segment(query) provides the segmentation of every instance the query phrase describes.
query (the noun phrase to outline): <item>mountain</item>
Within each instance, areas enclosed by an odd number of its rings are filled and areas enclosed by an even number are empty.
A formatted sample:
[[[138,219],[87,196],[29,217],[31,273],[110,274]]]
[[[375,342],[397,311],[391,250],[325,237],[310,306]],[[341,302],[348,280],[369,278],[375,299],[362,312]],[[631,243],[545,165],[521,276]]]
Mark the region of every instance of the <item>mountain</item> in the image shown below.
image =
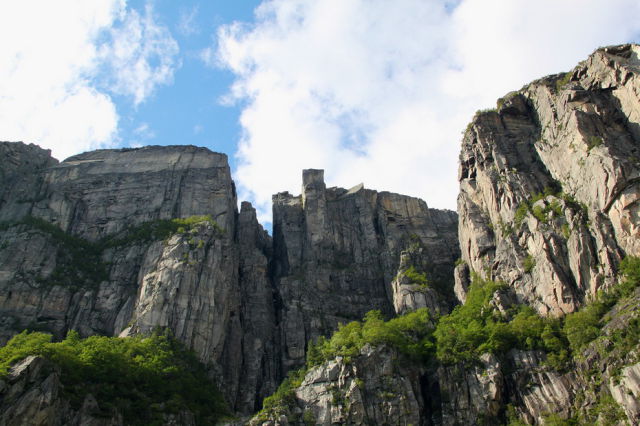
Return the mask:
[[[58,340],[74,329],[81,335],[130,336],[166,329],[209,367],[209,376],[217,382],[231,408],[239,412],[254,413],[291,368],[303,363],[308,340],[331,333],[339,323],[359,319],[374,307],[390,315],[395,312],[394,300],[402,309],[430,305],[446,311],[453,305],[453,261],[459,257],[456,234],[457,214],[428,208],[423,201],[410,197],[373,191],[359,186],[349,191],[338,188],[325,188],[322,171],[305,170],[302,196],[297,197],[284,193],[274,196],[274,236],[273,240],[257,222],[253,206],[243,202],[239,211],[226,156],[191,146],[153,147],[88,152],[57,163],[46,150],[20,143],[0,143],[1,156],[8,159],[1,167],[0,226],[0,332],[3,342],[24,329],[50,332]],[[391,286],[406,250],[419,268],[439,282],[439,291],[422,292],[409,282]]]
[[[600,48],[569,73],[545,77],[501,98],[494,110],[478,112],[465,131],[460,154],[458,213],[431,208],[421,199],[355,186],[350,189],[325,187],[323,170],[303,170],[300,196],[285,192],[273,195],[273,236],[263,230],[250,203],[238,202],[226,156],[188,145],[92,151],[57,162],[45,149],[17,142],[0,142],[0,344],[0,413],[0,425],[210,424],[219,421],[259,424],[513,424],[640,423],[640,363],[638,357],[640,285],[640,45]]]

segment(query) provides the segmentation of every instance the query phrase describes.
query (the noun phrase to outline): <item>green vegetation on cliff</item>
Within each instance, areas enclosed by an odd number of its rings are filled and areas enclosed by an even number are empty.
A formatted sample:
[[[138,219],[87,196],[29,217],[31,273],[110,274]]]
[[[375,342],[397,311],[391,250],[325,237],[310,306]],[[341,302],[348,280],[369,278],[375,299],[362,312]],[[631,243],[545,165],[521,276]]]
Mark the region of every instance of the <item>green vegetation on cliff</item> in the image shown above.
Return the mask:
[[[102,255],[105,249],[125,246],[131,244],[165,240],[175,234],[185,234],[193,232],[197,227],[206,224],[212,226],[218,235],[223,234],[223,230],[211,216],[192,216],[185,218],[164,219],[145,222],[139,225],[133,226],[115,235],[104,238],[96,242],[92,242],[65,232],[57,226],[39,218],[28,216],[16,222],[0,222],[0,231],[6,230],[12,227],[21,225],[49,236],[57,246],[56,266],[50,275],[38,278],[39,283],[52,286],[56,285],[80,288],[86,288],[96,286],[108,279],[107,265],[102,261]]]
[[[89,393],[95,397],[102,411],[99,415],[111,416],[115,409],[122,414],[126,424],[140,425],[163,424],[162,419],[163,414],[176,414],[188,409],[194,414],[197,424],[212,424],[229,413],[221,395],[214,384],[208,379],[204,366],[198,361],[193,353],[187,350],[176,340],[167,336],[155,334],[147,337],[120,338],[97,336],[82,339],[72,330],[64,341],[51,344],[51,335],[37,332],[29,333],[25,331],[11,339],[0,351],[0,378],[6,376],[10,365],[30,355],[39,355],[49,360],[61,369],[60,379],[64,387],[64,392],[74,408],[79,409],[85,397]]]
[[[505,284],[483,279],[476,274],[469,289],[465,303],[456,307],[452,312],[437,319],[431,317],[429,311],[425,308],[385,321],[379,311],[369,311],[362,322],[354,321],[340,327],[330,338],[320,337],[315,344],[310,342],[307,353],[307,362],[304,367],[291,373],[278,389],[275,394],[265,399],[263,409],[258,416],[264,420],[274,417],[295,406],[295,390],[302,382],[308,369],[341,356],[346,363],[358,356],[365,345],[388,345],[417,363],[438,362],[444,364],[475,363],[484,352],[501,356],[513,349],[544,351],[547,355],[547,366],[557,370],[565,370],[573,359],[586,344],[601,336],[605,315],[613,305],[631,294],[640,284],[640,258],[628,257],[620,265],[621,279],[619,284],[577,312],[566,315],[563,319],[542,317],[527,305],[515,305],[502,312],[496,307],[496,297],[508,289]],[[630,329],[617,331],[610,336],[613,348],[631,348],[636,346],[640,321],[636,318],[630,322]]]

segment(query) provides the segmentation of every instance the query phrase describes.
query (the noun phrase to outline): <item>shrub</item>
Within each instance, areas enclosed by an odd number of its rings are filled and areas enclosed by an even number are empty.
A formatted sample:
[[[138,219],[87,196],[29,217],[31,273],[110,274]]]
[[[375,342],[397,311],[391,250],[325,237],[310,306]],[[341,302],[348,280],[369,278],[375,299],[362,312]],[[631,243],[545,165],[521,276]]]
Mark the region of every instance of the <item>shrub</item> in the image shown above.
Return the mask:
[[[623,259],[619,266],[620,273],[622,274],[623,278],[618,287],[618,291],[621,297],[629,296],[640,284],[640,257],[628,256]]]
[[[517,228],[518,227],[522,224],[522,223],[526,217],[529,212],[529,206],[527,201],[523,201],[518,207],[515,214],[514,218],[514,222]]]
[[[563,74],[556,80],[555,86],[557,92],[561,91],[569,82],[570,81],[572,76],[572,72],[568,72]]]
[[[592,135],[587,138],[586,143],[587,141],[588,150],[590,150],[603,144],[603,139],[600,137]]]
[[[570,344],[571,348],[575,353],[586,344],[590,342],[600,335],[600,330],[599,323],[601,318],[605,311],[603,304],[596,302],[587,306],[581,310],[567,315],[564,321],[564,331]]]
[[[412,284],[418,284],[424,286],[428,286],[428,280],[426,274],[422,272],[417,271],[414,266],[410,266],[403,274],[410,280]]]
[[[146,337],[119,338],[98,336],[82,339],[72,330],[62,342],[50,343],[51,336],[43,333],[32,333],[24,332],[14,337],[0,351],[0,374],[6,375],[7,366],[29,355],[41,355],[61,367],[61,379],[65,393],[74,408],[79,409],[87,393],[94,395],[104,414],[109,415],[115,409],[121,412],[127,424],[144,425],[161,420],[163,414],[190,410],[194,415],[198,424],[213,424],[228,412],[222,397],[213,383],[207,379],[206,371],[193,354],[171,337],[156,334]]]
[[[523,260],[523,265],[525,273],[531,273],[536,264],[535,260],[531,254],[530,254]]]

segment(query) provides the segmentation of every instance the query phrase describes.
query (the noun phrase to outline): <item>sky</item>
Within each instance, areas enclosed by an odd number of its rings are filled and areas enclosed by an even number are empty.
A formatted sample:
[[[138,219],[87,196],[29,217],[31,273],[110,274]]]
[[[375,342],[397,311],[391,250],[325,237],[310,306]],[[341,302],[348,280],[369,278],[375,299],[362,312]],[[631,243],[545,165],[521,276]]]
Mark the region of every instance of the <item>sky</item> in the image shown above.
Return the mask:
[[[270,227],[272,194],[284,191],[300,194],[302,168],[323,168],[327,186],[351,187],[362,182],[367,188],[391,191],[423,198],[430,207],[456,209],[458,160],[461,134],[477,109],[494,107],[496,99],[542,76],[570,70],[599,46],[640,41],[640,2],[636,0],[265,0],[91,0],[0,1],[0,140],[39,144],[59,159],[92,149],[184,144],[203,146],[228,155],[239,199],[253,202],[262,223]]]

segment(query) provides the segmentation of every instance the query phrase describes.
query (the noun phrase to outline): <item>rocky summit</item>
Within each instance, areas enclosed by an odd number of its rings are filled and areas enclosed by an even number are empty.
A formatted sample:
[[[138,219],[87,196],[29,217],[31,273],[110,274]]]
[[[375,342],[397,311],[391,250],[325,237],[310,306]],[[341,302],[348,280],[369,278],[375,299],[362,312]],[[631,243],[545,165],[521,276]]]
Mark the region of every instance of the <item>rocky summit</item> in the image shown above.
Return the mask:
[[[254,425],[355,424],[441,425],[536,424],[640,424],[640,45],[600,48],[570,72],[545,77],[499,99],[495,109],[478,112],[464,133],[460,152],[458,212],[433,209],[417,198],[370,189],[361,184],[348,189],[326,187],[323,170],[303,170],[301,194],[280,193],[273,195],[273,232],[270,236],[259,223],[249,202],[238,202],[226,156],[193,146],[163,146],[87,152],[59,162],[39,146],[13,142],[0,142],[0,366],[0,425],[250,424]]]

